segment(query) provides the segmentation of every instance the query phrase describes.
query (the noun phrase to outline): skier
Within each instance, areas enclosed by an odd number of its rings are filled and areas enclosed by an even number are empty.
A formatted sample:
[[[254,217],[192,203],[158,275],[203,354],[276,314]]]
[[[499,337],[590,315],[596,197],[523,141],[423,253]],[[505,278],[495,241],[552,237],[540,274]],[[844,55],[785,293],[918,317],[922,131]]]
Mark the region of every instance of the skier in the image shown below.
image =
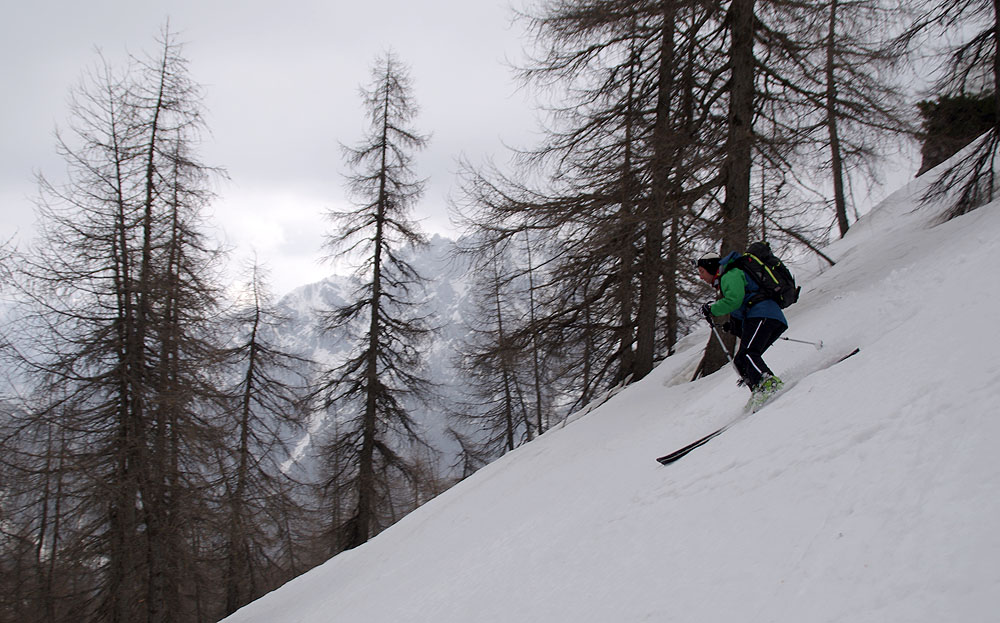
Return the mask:
[[[787,328],[787,321],[777,302],[768,298],[751,304],[747,303],[759,289],[758,284],[746,275],[744,271],[732,264],[740,257],[741,253],[733,252],[722,258],[716,253],[708,253],[696,261],[700,278],[720,291],[722,296],[718,301],[704,303],[700,309],[710,323],[715,324],[715,317],[730,315],[730,320],[722,327],[740,339],[740,345],[732,361],[743,380],[752,392],[747,408],[756,409],[784,386],[782,380],[774,375],[761,356]]]

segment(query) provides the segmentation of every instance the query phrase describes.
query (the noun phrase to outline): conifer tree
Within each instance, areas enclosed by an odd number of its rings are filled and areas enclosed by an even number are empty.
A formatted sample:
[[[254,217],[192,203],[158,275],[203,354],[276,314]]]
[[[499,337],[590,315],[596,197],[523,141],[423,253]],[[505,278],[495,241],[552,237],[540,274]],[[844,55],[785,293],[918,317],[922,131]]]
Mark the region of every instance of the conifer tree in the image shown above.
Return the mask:
[[[198,162],[193,150],[201,127],[199,91],[187,74],[186,63],[173,36],[165,31],[157,54],[146,60],[132,59],[127,72],[117,73],[104,64],[75,93],[70,137],[59,137],[59,150],[69,168],[69,182],[59,186],[42,177],[39,210],[43,241],[22,259],[18,345],[19,367],[37,399],[30,409],[23,409],[18,432],[37,437],[48,427],[56,427],[48,438],[61,449],[58,459],[46,461],[46,469],[59,468],[57,517],[61,517],[60,542],[81,544],[74,554],[93,579],[93,599],[78,601],[80,618],[113,621],[175,621],[186,615],[182,593],[190,589],[199,560],[192,547],[209,503],[206,467],[219,439],[212,404],[217,393],[217,349],[213,339],[218,291],[212,270],[218,254],[201,231],[201,213],[210,195],[206,185],[214,170]],[[31,456],[31,443],[19,447]]]
[[[383,516],[391,506],[391,487],[394,477],[415,480],[418,475],[407,455],[407,447],[426,445],[410,412],[411,401],[426,398],[431,386],[421,375],[421,343],[429,334],[428,324],[414,312],[424,279],[405,259],[405,248],[426,243],[408,215],[423,189],[423,182],[414,177],[412,152],[423,147],[428,140],[409,126],[417,112],[406,68],[394,55],[388,54],[378,59],[373,69],[371,86],[362,91],[370,127],[359,146],[344,149],[353,172],[348,181],[357,206],[352,210],[329,213],[337,230],[326,239],[332,257],[344,252],[362,257],[357,273],[360,284],[353,301],[324,315],[327,332],[346,328],[354,332],[355,346],[346,362],[323,373],[316,396],[332,418],[337,418],[336,433],[327,445],[327,456],[336,468],[328,473],[327,487],[342,492],[346,516],[333,527],[341,549],[359,546],[387,525]]]
[[[522,376],[528,365],[528,348],[515,340],[517,319],[523,312],[523,308],[512,295],[514,279],[510,277],[508,253],[501,249],[492,256],[473,258],[471,271],[476,277],[475,291],[476,303],[475,324],[469,327],[468,334],[456,357],[456,365],[469,381],[465,385],[466,397],[451,416],[454,421],[452,431],[463,447],[463,459],[467,465],[476,466],[486,463],[519,446],[530,439],[532,422],[524,396],[526,383]]]
[[[960,216],[993,199],[996,188],[996,163],[1000,142],[1000,38],[1000,7],[997,2],[985,0],[947,0],[943,2],[923,2],[918,4],[922,11],[899,39],[900,45],[911,46],[917,44],[925,33],[954,33],[958,35],[946,50],[946,61],[940,69],[935,87],[940,96],[984,96],[992,98],[994,110],[994,126],[980,138],[965,156],[944,171],[930,187],[926,199],[948,195],[952,205],[945,218]]]
[[[678,309],[683,303],[683,288],[676,287],[680,258],[688,253],[695,204],[720,183],[718,175],[701,175],[707,158],[719,156],[710,115],[705,112],[706,90],[713,72],[700,30],[705,29],[706,13],[697,2],[613,1],[546,2],[527,18],[538,54],[521,70],[521,77],[550,97],[543,144],[519,155],[523,170],[510,178],[488,171],[467,176],[465,202],[475,229],[498,245],[524,231],[545,239],[545,253],[537,264],[546,267],[547,277],[536,280],[540,310],[530,331],[563,357],[562,372],[567,382],[586,378],[580,397],[599,387],[641,377],[651,370],[660,350],[671,350],[680,330]],[[539,180],[530,187],[518,178]],[[659,322],[665,307],[667,323]]]
[[[296,494],[296,483],[283,473],[282,463],[292,458],[283,441],[301,430],[308,373],[312,363],[292,353],[283,352],[274,342],[274,333],[284,320],[275,310],[262,268],[255,261],[233,320],[240,331],[237,343],[226,355],[238,381],[229,393],[231,419],[227,424],[227,450],[220,459],[225,482],[222,503],[226,520],[219,530],[225,537],[225,610],[228,615],[274,586],[269,584],[265,570],[272,575],[283,567],[283,560],[295,554],[292,543],[296,536],[285,532],[305,512]]]

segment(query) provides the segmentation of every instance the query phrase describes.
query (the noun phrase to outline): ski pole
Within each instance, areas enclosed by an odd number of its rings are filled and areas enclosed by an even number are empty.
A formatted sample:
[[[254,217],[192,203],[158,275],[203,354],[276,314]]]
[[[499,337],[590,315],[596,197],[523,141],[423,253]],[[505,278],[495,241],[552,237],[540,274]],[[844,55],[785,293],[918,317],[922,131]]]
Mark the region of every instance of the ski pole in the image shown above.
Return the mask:
[[[816,342],[797,339],[786,337],[780,337],[779,339],[787,341],[800,343],[813,345],[819,351],[823,346],[822,340]]]
[[[720,345],[727,356],[729,362],[735,366],[733,357],[720,335],[714,322],[709,321],[713,332]]]
[[[733,356],[725,344],[717,329],[716,323],[713,320],[706,318],[711,327],[714,334],[720,346],[725,353],[730,364],[736,371],[740,378],[738,385],[744,385],[745,381],[739,369],[736,365]]]

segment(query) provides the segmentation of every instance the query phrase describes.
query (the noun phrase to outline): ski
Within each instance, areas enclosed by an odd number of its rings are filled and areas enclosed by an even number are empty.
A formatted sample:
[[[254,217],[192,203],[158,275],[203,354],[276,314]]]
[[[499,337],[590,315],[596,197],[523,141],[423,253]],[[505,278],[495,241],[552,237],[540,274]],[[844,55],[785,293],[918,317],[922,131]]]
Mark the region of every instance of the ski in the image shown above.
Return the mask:
[[[668,465],[678,460],[697,448],[719,435],[729,428],[731,424],[723,427],[711,433],[692,443],[666,455],[657,458],[656,460],[663,465]]]
[[[831,365],[836,365],[834,364],[842,362],[845,360],[859,353],[860,352],[860,348],[855,348],[855,349],[846,355],[843,356]]]
[[[656,461],[663,465],[668,465],[682,458],[697,448],[705,444],[712,439],[716,437],[744,418],[742,417],[685,446],[666,455],[657,458]],[[833,362],[830,366],[835,365],[859,353],[861,349],[855,348],[854,350]],[[787,391],[788,387],[780,393]]]

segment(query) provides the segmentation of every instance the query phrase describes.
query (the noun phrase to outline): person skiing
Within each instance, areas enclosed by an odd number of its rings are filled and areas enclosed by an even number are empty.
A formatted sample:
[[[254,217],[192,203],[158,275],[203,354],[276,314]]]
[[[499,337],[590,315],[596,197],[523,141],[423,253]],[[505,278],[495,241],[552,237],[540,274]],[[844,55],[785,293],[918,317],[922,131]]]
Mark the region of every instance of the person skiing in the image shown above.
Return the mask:
[[[742,255],[736,252],[732,252],[722,258],[716,253],[708,253],[696,261],[700,278],[720,291],[721,297],[717,301],[704,303],[700,309],[710,323],[715,324],[715,318],[729,314],[730,320],[722,327],[740,339],[739,347],[732,360],[743,381],[751,391],[751,398],[747,408],[755,409],[765,402],[783,386],[783,381],[774,375],[761,356],[779,337],[787,329],[788,323],[778,303],[771,299],[749,302],[759,290],[758,284],[733,263]]]

